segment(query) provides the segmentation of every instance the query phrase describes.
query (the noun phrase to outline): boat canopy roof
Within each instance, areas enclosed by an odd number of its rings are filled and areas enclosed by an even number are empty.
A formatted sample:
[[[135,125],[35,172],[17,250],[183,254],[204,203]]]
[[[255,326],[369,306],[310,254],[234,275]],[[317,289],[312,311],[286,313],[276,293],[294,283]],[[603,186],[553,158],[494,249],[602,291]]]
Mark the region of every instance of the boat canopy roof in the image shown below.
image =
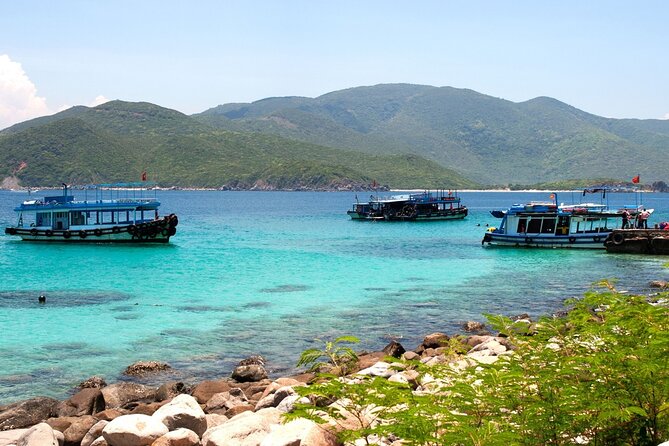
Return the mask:
[[[124,189],[128,188],[137,189],[143,189],[158,186],[155,182],[144,181],[142,182],[129,182],[109,183],[93,184],[95,185],[84,186],[84,188],[88,188],[90,189],[94,188],[113,189]]]
[[[65,202],[59,201],[51,201],[33,200],[25,201],[13,210],[17,212],[41,212],[54,211],[58,212],[81,211],[114,211],[155,210],[160,206],[160,202],[154,199],[140,199],[95,200],[87,201],[76,201],[70,200]]]

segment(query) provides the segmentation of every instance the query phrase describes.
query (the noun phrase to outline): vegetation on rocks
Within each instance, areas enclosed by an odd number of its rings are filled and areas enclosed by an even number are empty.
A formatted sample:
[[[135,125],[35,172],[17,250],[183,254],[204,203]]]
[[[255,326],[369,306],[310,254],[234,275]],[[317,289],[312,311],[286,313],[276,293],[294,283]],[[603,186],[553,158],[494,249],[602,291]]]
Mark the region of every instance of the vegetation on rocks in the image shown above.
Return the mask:
[[[357,363],[358,357],[354,350],[342,344],[349,343],[360,343],[359,339],[352,336],[343,336],[331,341],[316,339],[316,341],[323,344],[323,349],[314,348],[306,350],[302,353],[296,367],[308,366],[310,371],[321,371],[326,370],[330,373],[339,376],[346,375],[353,367]]]
[[[610,282],[601,282],[602,287],[586,293],[583,298],[568,301],[568,311],[560,317],[544,317],[535,323],[489,315],[489,323],[505,337],[512,349],[496,356],[494,361],[487,356],[455,360],[447,355],[439,363],[398,360],[390,366],[403,373],[404,379],[355,375],[297,389],[299,393],[321,404],[301,404],[288,418],[304,417],[338,425],[341,439],[348,443],[358,440],[365,444],[392,444],[399,439],[403,445],[566,445],[581,444],[604,445],[656,445],[669,436],[669,293],[663,293],[652,297],[628,295],[617,291]],[[338,422],[346,418],[359,420],[352,425]]]

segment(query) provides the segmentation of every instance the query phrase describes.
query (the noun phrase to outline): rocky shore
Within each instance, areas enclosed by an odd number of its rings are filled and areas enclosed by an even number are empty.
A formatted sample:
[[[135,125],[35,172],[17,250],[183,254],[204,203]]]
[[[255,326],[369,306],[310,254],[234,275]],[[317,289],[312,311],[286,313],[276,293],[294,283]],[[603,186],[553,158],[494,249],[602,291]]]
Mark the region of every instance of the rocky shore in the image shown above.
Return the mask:
[[[78,390],[68,400],[60,401],[45,397],[38,397],[0,407],[0,446],[193,446],[254,445],[271,446],[292,445],[333,446],[339,444],[336,437],[337,426],[353,426],[360,421],[349,414],[342,414],[345,420],[322,425],[301,418],[283,423],[282,416],[291,411],[296,402],[309,403],[309,399],[299,396],[295,389],[300,386],[308,386],[315,376],[312,372],[269,380],[262,357],[254,356],[240,362],[230,377],[191,384],[173,381],[154,387],[128,382],[109,384],[99,377],[93,377],[80,384]],[[408,351],[398,342],[393,341],[380,352],[360,353],[357,362],[350,372],[350,376],[365,375],[382,377],[395,382],[409,383],[417,389],[429,387],[429,378],[419,376],[413,368],[392,367],[385,359],[391,357],[400,358],[402,363],[417,361],[425,364],[454,363],[446,346],[450,337],[442,332],[427,335],[416,349]],[[472,364],[492,362],[512,349],[504,337],[494,336],[484,331],[484,325],[478,322],[469,322],[462,328],[471,333],[467,336],[458,336],[458,340],[467,352],[455,361],[455,365],[465,367]],[[170,366],[159,362],[138,362],[125,369],[127,375],[142,376],[164,370]],[[532,324],[525,314],[516,318],[521,323]]]

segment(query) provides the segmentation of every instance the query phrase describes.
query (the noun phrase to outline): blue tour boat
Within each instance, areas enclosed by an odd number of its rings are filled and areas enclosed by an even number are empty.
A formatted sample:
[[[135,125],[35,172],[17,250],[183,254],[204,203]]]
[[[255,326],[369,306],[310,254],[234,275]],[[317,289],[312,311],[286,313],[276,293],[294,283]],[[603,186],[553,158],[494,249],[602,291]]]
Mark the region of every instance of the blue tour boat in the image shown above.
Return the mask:
[[[353,220],[413,221],[428,220],[449,220],[466,218],[468,211],[467,207],[461,205],[460,197],[452,191],[440,190],[434,192],[427,191],[418,193],[394,196],[383,198],[371,196],[369,201],[365,203],[359,202],[356,196],[356,202],[347,213]]]
[[[145,242],[166,243],[176,232],[178,217],[173,214],[159,218],[158,209],[161,203],[154,198],[144,197],[148,183],[125,183],[101,184],[81,189],[85,196],[83,200],[76,201],[74,195],[68,195],[68,186],[63,184],[63,195],[47,196],[41,199],[27,200],[13,210],[18,214],[17,225],[5,228],[5,234],[21,237],[24,241],[93,243],[108,242]]]
[[[557,194],[551,194],[552,202],[532,202],[525,204],[515,204],[506,211],[499,210],[491,211],[491,215],[502,219],[499,227],[489,227],[482,240],[482,244],[505,246],[553,248],[584,248],[605,249],[604,241],[614,229],[630,228],[642,212],[653,213],[652,209],[646,210],[641,206],[625,206],[619,209],[609,209],[608,204],[586,203],[571,205],[557,204]],[[591,189],[583,192],[602,191],[602,198],[605,199],[606,191],[602,189]]]

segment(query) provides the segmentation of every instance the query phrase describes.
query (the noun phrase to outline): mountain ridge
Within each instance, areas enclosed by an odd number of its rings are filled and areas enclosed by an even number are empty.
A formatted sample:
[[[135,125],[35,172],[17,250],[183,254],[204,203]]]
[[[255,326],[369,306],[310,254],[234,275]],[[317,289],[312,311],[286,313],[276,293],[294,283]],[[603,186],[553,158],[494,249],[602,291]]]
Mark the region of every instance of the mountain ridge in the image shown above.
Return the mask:
[[[167,186],[220,188],[225,189],[364,189],[377,182],[395,187],[444,187],[449,188],[478,187],[475,183],[433,162],[407,154],[389,155],[366,154],[290,140],[276,136],[215,129],[182,113],[144,102],[112,101],[96,107],[79,107],[48,117],[40,118],[14,126],[0,133],[0,169],[8,183],[29,186],[59,185],[63,182],[83,183],[125,181],[136,178],[146,169],[152,178]]]
[[[25,133],[36,128],[50,129],[51,136],[59,134],[58,127],[46,127],[67,119],[80,119],[95,148],[90,154],[99,158],[98,147],[106,139],[117,154],[114,161],[130,156],[134,162],[161,172],[161,179],[174,185],[193,186],[237,184],[241,187],[252,187],[268,178],[286,186],[292,180],[297,188],[310,184],[344,184],[348,179],[352,187],[361,187],[366,182],[378,181],[394,188],[457,187],[475,188],[481,185],[535,184],[569,179],[606,178],[628,179],[637,174],[650,181],[663,180],[669,167],[669,121],[603,118],[586,112],[553,98],[541,96],[517,103],[466,89],[407,84],[380,84],[333,91],[314,98],[295,96],[266,98],[250,103],[224,104],[190,115],[145,102],[112,101],[96,107],[77,106],[54,115],[26,121],[0,131],[0,166],[9,176],[22,160],[11,154],[18,150],[24,158],[30,158],[32,152],[24,150],[26,135],[48,142],[50,135]],[[198,163],[199,177],[187,169],[188,161]],[[117,172],[98,170],[96,175],[108,178],[118,176]],[[70,127],[61,137],[60,144],[67,145],[67,138],[73,138]],[[118,161],[112,168],[128,172]],[[18,176],[29,177],[29,172],[21,171]],[[439,185],[438,171],[445,178]],[[89,169],[88,164],[82,160],[82,168]]]
[[[413,153],[452,167],[479,182],[490,184],[505,184],[511,182],[533,183],[541,181],[604,176],[622,178],[638,173],[652,179],[662,179],[664,171],[669,165],[662,157],[669,149],[669,121],[603,118],[583,111],[556,99],[543,96],[517,103],[465,89],[404,84],[381,84],[368,87],[356,87],[326,94],[313,99],[303,98],[283,103],[279,97],[256,108],[257,102],[242,104],[237,108],[244,108],[243,117],[236,116],[237,109],[229,104],[212,108],[192,116],[215,127],[274,134],[327,146],[336,143],[344,147],[370,153]],[[327,136],[309,123],[316,118],[327,128],[343,127],[339,138]],[[271,117],[286,119],[284,127],[268,124]],[[628,156],[633,153],[644,161],[641,165]],[[590,159],[580,156],[590,151]]]

